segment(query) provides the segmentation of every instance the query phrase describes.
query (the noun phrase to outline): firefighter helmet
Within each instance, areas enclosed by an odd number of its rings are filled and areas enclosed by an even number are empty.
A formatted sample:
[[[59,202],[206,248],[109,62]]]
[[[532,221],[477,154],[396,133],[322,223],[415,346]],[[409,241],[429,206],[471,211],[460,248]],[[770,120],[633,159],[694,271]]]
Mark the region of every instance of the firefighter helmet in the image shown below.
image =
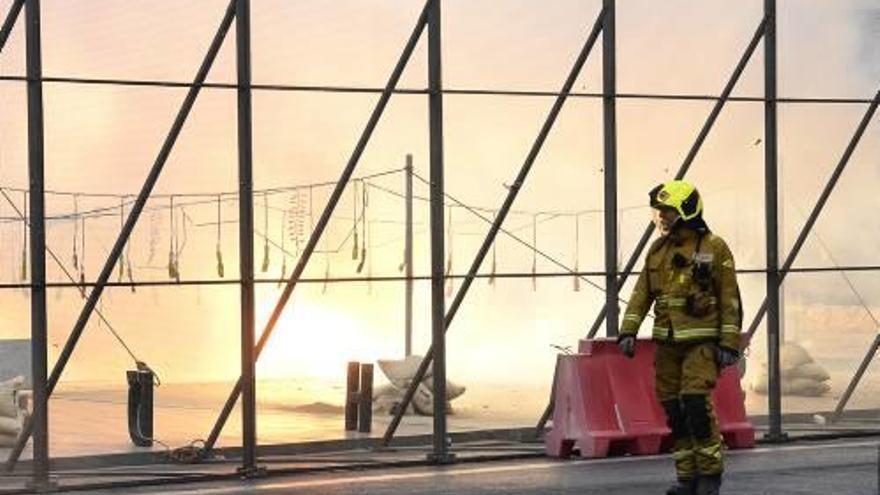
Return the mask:
[[[703,210],[703,206],[701,198],[697,190],[692,184],[679,180],[672,180],[664,183],[656,187],[649,192],[650,200],[650,204],[652,208],[663,208],[665,207],[673,209],[677,212],[682,220],[687,221],[700,216]]]

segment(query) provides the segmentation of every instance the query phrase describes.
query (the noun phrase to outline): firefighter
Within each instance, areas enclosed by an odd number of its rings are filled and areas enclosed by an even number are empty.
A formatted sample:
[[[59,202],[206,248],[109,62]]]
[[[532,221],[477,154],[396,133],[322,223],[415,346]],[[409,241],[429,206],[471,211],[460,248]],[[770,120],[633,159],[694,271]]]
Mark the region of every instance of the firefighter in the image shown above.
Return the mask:
[[[674,440],[673,454],[677,481],[666,493],[670,495],[713,495],[719,493],[723,471],[723,443],[710,397],[721,368],[735,364],[739,358],[742,312],[733,256],[722,238],[712,233],[703,219],[703,204],[697,189],[687,182],[675,180],[659,185],[649,193],[654,223],[660,235],[648,251],[645,266],[639,277],[623,317],[618,342],[621,352],[628,357],[635,356],[636,336],[643,319],[653,304],[655,317],[652,335],[657,344],[655,359],[656,394],[664,409]]]

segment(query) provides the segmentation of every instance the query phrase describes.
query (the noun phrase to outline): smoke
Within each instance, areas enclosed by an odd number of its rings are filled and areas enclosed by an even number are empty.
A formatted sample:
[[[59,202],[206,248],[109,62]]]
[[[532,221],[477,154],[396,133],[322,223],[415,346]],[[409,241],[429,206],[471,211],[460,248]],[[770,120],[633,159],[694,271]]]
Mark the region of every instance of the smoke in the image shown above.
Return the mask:
[[[869,6],[867,1],[863,1],[864,6],[854,9],[852,16],[853,21],[858,30],[860,42],[858,52],[858,66],[864,76],[873,81],[880,81],[880,6]]]

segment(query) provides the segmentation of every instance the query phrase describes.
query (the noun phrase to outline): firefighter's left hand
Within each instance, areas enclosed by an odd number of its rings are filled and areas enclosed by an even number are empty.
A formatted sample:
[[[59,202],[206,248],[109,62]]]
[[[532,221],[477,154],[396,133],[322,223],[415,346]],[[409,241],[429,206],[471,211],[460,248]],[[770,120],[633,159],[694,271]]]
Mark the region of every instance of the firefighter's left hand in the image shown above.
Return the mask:
[[[734,364],[739,360],[739,351],[726,347],[722,346],[716,346],[716,361],[721,368],[725,368]]]

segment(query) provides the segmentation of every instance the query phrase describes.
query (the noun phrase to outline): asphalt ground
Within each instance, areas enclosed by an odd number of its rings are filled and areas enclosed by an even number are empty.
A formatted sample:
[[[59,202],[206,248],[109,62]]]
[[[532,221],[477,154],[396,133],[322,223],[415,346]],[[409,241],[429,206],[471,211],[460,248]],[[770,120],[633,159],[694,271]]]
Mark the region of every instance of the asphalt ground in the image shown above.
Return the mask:
[[[440,467],[422,467],[329,472],[317,474],[275,475],[256,480],[212,482],[195,484],[91,491],[96,494],[147,494],[160,493],[169,495],[318,494],[336,495],[459,494],[487,495],[492,494],[528,495],[541,494],[601,494],[630,495],[662,494],[671,480],[671,462],[667,456],[644,456],[588,460],[579,459],[563,461],[544,458],[471,464],[463,463]],[[793,494],[878,495],[878,454],[880,439],[795,443],[727,453],[728,471],[721,493],[738,495]]]

